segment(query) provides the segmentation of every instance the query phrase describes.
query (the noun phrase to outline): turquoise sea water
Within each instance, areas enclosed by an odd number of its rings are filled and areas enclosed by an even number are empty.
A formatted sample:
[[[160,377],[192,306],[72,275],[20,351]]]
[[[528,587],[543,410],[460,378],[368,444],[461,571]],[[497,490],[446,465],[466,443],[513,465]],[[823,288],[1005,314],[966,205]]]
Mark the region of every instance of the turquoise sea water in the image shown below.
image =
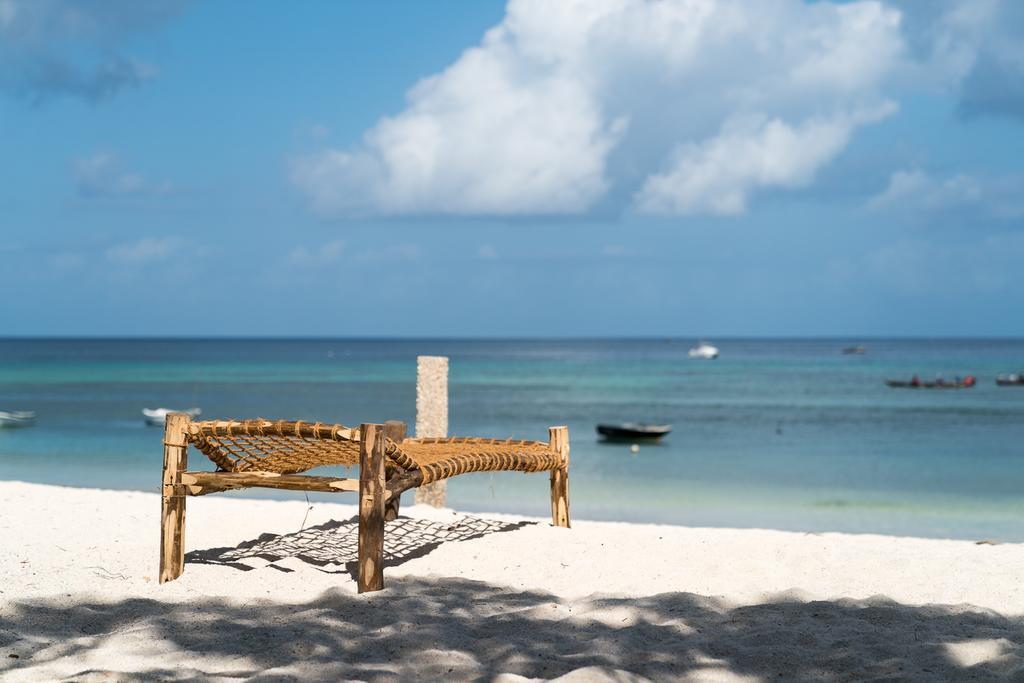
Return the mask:
[[[82,486],[158,490],[161,462],[161,431],[143,426],[140,408],[202,406],[205,417],[297,418],[357,424],[398,418],[414,424],[416,354],[450,356],[450,425],[453,434],[546,439],[547,425],[569,424],[572,446],[571,501],[573,517],[695,525],[758,527],[1024,541],[1024,388],[995,386],[994,375],[1024,369],[1024,340],[713,340],[723,353],[716,362],[687,359],[693,339],[632,341],[122,340],[0,340],[0,410],[35,410],[40,417],[32,429],[0,430],[0,478]],[[546,475],[500,474],[465,475],[449,482],[449,503],[458,509],[545,515],[548,504]],[[593,430],[596,422],[620,420],[671,422],[675,430],[663,441],[631,454],[628,444],[602,444]],[[971,373],[980,377],[977,388],[957,391],[895,390],[884,386],[884,377],[908,378],[915,372],[923,378]],[[865,342],[867,356],[843,356],[840,347]],[[244,494],[302,498],[302,493],[248,491]],[[192,452],[193,469],[208,465],[200,454]]]

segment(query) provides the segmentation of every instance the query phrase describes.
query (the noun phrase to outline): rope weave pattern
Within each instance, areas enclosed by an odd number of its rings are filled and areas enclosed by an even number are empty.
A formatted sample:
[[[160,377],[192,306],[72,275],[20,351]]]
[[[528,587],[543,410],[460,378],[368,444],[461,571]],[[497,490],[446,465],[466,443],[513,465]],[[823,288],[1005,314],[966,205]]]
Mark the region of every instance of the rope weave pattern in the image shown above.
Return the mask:
[[[358,466],[360,459],[360,431],[343,425],[290,421],[272,421],[258,419],[239,421],[207,421],[190,423],[186,439],[217,465],[220,470],[230,472],[260,471],[293,474],[326,465]],[[453,437],[449,438],[407,439],[398,444],[387,438],[385,442],[386,467],[390,470],[421,470],[424,484],[469,472],[492,471],[536,472],[553,470],[565,466],[561,456],[545,443],[525,440]]]
[[[545,443],[521,440],[506,440],[466,437],[452,437],[450,438],[409,439],[402,442],[400,448],[403,459],[396,455],[394,459],[405,469],[411,469],[406,462],[422,471],[424,484],[470,472],[491,471],[513,471],[530,472],[549,471],[563,466],[562,458]]]
[[[216,464],[220,470],[231,472],[262,471],[290,474],[302,472],[323,465],[336,465],[351,466],[359,464],[358,430],[352,430],[340,425],[325,425],[318,423],[257,420],[239,421],[209,421],[191,423],[188,435],[189,441]]]

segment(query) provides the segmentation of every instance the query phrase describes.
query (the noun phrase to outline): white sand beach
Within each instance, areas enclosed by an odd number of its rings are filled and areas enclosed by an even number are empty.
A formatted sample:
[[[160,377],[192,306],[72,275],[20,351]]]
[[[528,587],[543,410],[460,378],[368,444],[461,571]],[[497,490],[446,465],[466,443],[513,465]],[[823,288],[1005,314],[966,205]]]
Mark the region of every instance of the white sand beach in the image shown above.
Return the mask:
[[[1024,545],[854,535],[697,528],[574,521],[572,530],[554,528],[545,520],[408,507],[387,529],[385,591],[358,596],[353,576],[356,532],[353,505],[243,499],[221,495],[189,500],[184,576],[163,586],[156,581],[160,503],[157,494],[57,487],[0,481],[0,678],[11,681],[200,679],[319,680],[519,680],[606,681],[673,680],[983,680],[1024,675]]]

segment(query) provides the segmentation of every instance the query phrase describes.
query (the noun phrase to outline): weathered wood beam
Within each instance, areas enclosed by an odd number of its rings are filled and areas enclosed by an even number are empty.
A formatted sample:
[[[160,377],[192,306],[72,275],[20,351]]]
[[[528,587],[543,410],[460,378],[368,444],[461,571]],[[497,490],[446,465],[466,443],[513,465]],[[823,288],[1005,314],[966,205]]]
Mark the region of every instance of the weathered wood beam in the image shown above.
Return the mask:
[[[554,526],[570,528],[569,507],[568,473],[569,461],[569,444],[568,427],[562,426],[549,428],[549,442],[551,449],[562,455],[563,467],[551,471],[550,477],[552,521]]]
[[[365,424],[361,425],[359,491],[358,570],[357,586],[359,593],[381,590],[383,586],[383,545],[384,537],[385,465],[383,425]]]
[[[187,469],[187,445],[185,438],[189,422],[189,416],[179,413],[174,413],[167,416],[165,422],[161,517],[161,537],[159,567],[159,582],[162,583],[176,579],[182,574],[184,566],[184,533],[186,506],[186,498],[181,493],[181,473]]]
[[[405,439],[407,431],[407,426],[405,422],[394,420],[384,422],[384,435],[398,445]],[[401,498],[401,490],[395,495],[386,495],[384,516],[386,521],[392,521],[398,518]],[[390,482],[388,485],[390,494]]]
[[[247,472],[195,472],[182,472],[180,480],[189,495],[204,495],[221,491],[254,487],[334,493],[343,492],[354,492],[359,490],[359,481],[354,479],[287,474],[257,471]]]
[[[419,487],[422,483],[423,479],[423,474],[418,468],[417,470],[407,471],[395,475],[386,483],[388,502],[400,496],[403,492],[410,489]]]

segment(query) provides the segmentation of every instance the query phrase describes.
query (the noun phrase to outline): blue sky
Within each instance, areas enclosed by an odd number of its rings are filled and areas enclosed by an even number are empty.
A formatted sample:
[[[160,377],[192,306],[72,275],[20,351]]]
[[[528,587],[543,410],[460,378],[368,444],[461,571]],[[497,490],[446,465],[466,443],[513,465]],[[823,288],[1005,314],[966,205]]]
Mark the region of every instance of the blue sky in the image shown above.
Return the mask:
[[[879,3],[722,0],[386,3],[0,0],[0,282],[4,290],[0,335],[581,336],[1024,335],[1024,6],[1008,0]]]

